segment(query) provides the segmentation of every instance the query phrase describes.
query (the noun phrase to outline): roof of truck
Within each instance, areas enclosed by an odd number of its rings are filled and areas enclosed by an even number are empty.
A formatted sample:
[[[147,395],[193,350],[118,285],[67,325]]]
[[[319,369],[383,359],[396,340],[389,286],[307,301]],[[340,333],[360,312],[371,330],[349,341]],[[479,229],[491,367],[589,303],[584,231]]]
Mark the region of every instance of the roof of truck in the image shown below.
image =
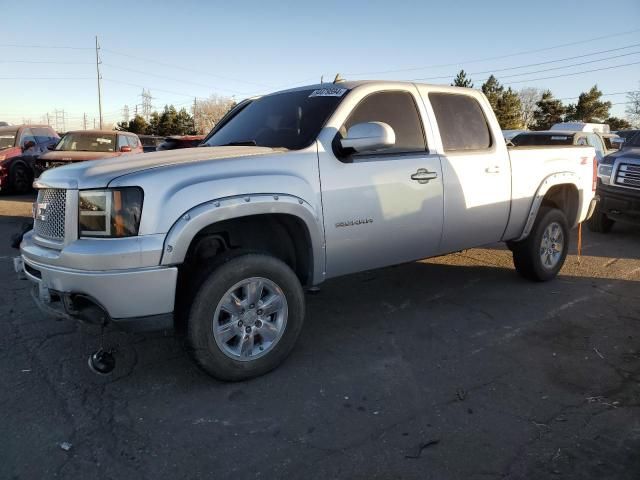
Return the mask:
[[[328,82],[306,85],[278,91],[272,93],[281,93],[291,91],[295,91],[315,89],[342,88],[350,90],[363,85],[371,84],[383,86],[416,85],[435,87],[435,88],[445,90],[468,90],[478,92],[478,90],[469,88],[437,84],[430,84],[418,82],[404,81],[374,80],[356,80],[354,81],[341,81],[336,83]]]

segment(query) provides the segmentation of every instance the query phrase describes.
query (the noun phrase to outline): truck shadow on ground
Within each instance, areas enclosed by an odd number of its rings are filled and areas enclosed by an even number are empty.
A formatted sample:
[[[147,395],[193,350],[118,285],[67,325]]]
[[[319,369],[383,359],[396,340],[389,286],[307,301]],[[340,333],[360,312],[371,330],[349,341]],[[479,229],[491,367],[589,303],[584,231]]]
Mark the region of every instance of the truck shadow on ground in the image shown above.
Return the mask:
[[[244,460],[240,470],[245,476],[260,471],[266,478],[307,473],[310,479],[403,472],[405,478],[423,478],[424,464],[406,460],[420,453],[423,442],[438,440],[432,452],[424,451],[435,478],[468,478],[480,470],[520,478],[551,475],[554,471],[595,478],[605,471],[621,479],[640,467],[636,456],[640,443],[631,430],[632,405],[640,403],[635,385],[640,375],[640,345],[636,330],[640,321],[639,277],[590,278],[587,270],[570,269],[555,281],[541,284],[522,281],[510,267],[470,266],[468,254],[445,256],[446,263],[418,262],[326,281],[318,295],[307,295],[308,317],[299,342],[290,358],[274,372],[251,381],[230,384],[215,381],[192,364],[181,337],[107,332],[105,344],[117,348],[118,365],[114,374],[103,378],[90,373],[86,365],[87,357],[101,341],[98,332],[67,321],[58,322],[35,315],[30,300],[23,298],[10,314],[18,343],[29,349],[33,374],[42,376],[64,408],[75,415],[61,419],[77,446],[75,456],[59,468],[72,476],[100,450],[102,473],[131,473],[143,468],[150,475],[165,475],[191,468],[191,458],[207,459],[222,478],[239,470],[233,454],[239,446],[256,454]],[[141,451],[152,451],[174,467],[163,468],[156,461],[139,456]],[[507,262],[508,253],[497,251],[483,261]],[[588,435],[583,448],[565,439]],[[217,444],[215,457],[211,457],[210,442]],[[22,282],[18,296],[27,297]]]

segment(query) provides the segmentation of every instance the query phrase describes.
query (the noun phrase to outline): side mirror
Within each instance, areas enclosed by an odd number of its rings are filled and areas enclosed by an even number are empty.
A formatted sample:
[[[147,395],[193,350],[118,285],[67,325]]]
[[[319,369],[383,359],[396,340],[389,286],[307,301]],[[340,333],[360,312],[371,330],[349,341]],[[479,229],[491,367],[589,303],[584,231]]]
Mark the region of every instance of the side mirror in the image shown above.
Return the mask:
[[[621,137],[619,138],[611,138],[610,142],[611,144],[612,149],[621,149],[624,143],[625,143],[625,139]]]
[[[132,150],[130,146],[124,146],[120,147],[120,152],[127,153],[127,152],[131,152]]]
[[[346,137],[340,140],[340,144],[343,149],[351,149],[359,153],[379,150],[391,147],[395,144],[396,138],[395,133],[391,126],[382,122],[367,122],[356,124],[349,128]]]
[[[23,152],[32,148],[36,145],[34,141],[29,140],[24,143],[22,147]]]
[[[50,143],[47,147],[48,150],[53,151],[55,150],[57,144],[53,143],[51,145]]]

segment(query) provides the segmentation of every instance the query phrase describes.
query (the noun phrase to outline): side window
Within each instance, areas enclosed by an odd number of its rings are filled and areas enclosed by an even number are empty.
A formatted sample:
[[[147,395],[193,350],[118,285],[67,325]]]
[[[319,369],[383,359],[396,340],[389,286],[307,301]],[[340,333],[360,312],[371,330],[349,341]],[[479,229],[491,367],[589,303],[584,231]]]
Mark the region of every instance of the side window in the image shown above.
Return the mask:
[[[588,143],[595,148],[596,152],[600,154],[604,154],[604,147],[599,137],[595,134],[590,134],[588,137]]]
[[[396,144],[391,148],[381,151],[382,154],[391,153],[426,151],[424,135],[419,113],[412,95],[407,92],[396,91],[398,92],[381,92],[372,94],[363,99],[354,109],[341,130],[342,135],[345,136],[349,128],[358,123],[378,121],[386,123],[393,128],[396,138]]]
[[[117,138],[117,148],[119,151],[121,147],[125,146],[129,146],[129,144],[127,140],[128,137],[124,135],[118,135]]]
[[[435,114],[443,145],[444,150],[450,152],[480,150],[486,150],[492,147],[492,139],[490,130],[482,108],[475,98],[467,95],[440,93],[429,93],[429,99]]]
[[[133,149],[138,148],[139,145],[138,138],[133,136],[127,136],[129,146]]]
[[[33,130],[29,128],[25,128],[22,132],[20,142],[20,147],[24,146],[26,142],[31,141],[35,143],[36,143],[36,139],[32,131]]]

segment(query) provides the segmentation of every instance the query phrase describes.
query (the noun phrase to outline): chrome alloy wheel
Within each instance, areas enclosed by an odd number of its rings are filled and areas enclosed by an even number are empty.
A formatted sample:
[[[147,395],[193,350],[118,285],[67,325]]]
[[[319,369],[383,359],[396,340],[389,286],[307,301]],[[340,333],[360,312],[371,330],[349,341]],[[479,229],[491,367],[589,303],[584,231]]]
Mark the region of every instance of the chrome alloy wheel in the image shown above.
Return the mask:
[[[543,234],[540,247],[540,257],[542,265],[545,269],[551,270],[556,267],[562,256],[564,247],[564,236],[562,228],[559,223],[553,222],[548,225]]]
[[[235,284],[224,294],[217,307],[214,315],[212,328],[214,337],[218,346],[225,355],[237,361],[249,361],[254,360],[266,354],[275,346],[282,336],[285,330],[288,316],[288,307],[285,295],[279,286],[269,279],[258,277],[251,277]]]

